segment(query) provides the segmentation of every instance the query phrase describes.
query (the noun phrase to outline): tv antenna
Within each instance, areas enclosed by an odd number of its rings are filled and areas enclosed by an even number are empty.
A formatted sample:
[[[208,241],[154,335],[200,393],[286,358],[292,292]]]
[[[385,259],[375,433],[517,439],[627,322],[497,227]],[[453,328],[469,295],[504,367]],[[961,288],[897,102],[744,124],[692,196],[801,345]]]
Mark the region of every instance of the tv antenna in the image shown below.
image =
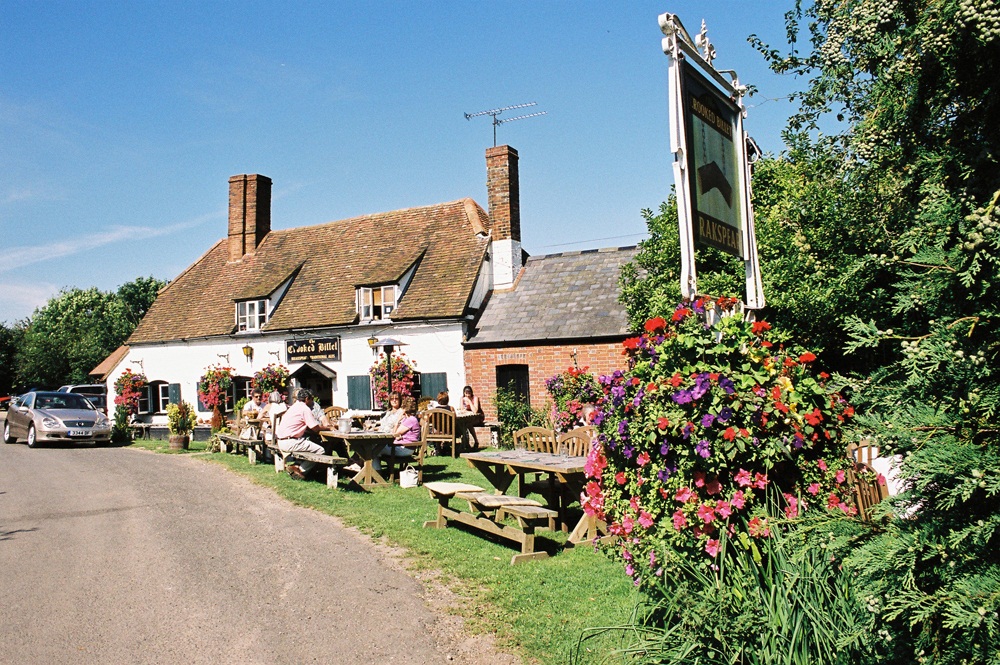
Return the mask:
[[[529,107],[536,106],[537,102],[530,102],[496,109],[482,111],[474,113],[465,113],[464,116],[466,120],[481,116],[488,115],[492,117],[494,146],[496,146],[496,130],[497,126],[508,122],[544,115],[548,113],[544,111],[508,118],[500,119],[497,117],[505,111]]]

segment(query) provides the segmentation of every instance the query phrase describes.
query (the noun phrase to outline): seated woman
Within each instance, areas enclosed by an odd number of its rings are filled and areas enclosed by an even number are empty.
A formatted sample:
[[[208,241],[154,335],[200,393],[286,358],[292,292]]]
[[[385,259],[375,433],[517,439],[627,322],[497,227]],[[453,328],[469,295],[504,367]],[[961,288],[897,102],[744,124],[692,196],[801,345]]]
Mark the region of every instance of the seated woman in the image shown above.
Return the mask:
[[[408,396],[402,399],[402,409],[403,414],[392,433],[395,438],[393,444],[385,447],[379,457],[394,457],[398,459],[407,459],[413,456],[413,448],[403,447],[403,444],[412,444],[420,441],[421,431],[421,424],[416,415],[416,402],[412,397]],[[376,470],[381,470],[381,466],[377,458],[373,464]]]
[[[467,444],[466,436],[470,436],[474,443],[476,449],[479,449],[479,442],[475,431],[475,427],[484,425],[484,414],[481,403],[478,397],[474,395],[473,387],[467,385],[463,389],[463,395],[460,402],[460,410],[472,412],[476,416],[469,422],[463,434],[463,444]]]
[[[436,401],[436,408],[447,410],[454,412],[456,410],[448,404],[450,400],[449,395],[447,391],[442,391],[438,393]]]
[[[402,399],[398,392],[394,391],[389,394],[388,399],[389,407],[378,423],[377,431],[387,433],[393,433],[404,414],[402,407]]]

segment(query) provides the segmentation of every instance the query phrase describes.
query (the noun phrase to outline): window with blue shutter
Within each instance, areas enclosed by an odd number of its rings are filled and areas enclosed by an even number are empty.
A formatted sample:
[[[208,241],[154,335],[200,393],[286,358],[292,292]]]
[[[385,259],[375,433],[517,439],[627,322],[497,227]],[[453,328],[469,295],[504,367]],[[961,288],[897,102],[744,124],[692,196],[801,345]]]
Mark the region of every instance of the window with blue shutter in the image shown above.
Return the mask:
[[[352,410],[370,410],[372,407],[371,383],[370,376],[366,375],[348,376],[348,408]]]
[[[421,396],[436,399],[439,392],[448,391],[447,377],[447,373],[443,372],[437,373],[420,372],[420,382]]]

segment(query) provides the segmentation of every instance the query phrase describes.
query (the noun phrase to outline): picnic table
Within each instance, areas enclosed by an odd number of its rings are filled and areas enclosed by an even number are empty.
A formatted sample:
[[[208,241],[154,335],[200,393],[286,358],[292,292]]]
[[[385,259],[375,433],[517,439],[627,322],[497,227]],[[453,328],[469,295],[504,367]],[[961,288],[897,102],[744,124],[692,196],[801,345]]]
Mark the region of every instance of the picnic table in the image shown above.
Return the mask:
[[[500,450],[464,453],[460,456],[480,472],[495,489],[497,494],[504,495],[516,477],[519,481],[518,496],[524,496],[524,475],[530,473],[546,473],[558,490],[553,497],[557,504],[548,506],[557,511],[560,524],[567,531],[566,508],[571,498],[578,497],[586,481],[585,470],[586,456],[565,456],[549,453],[524,450]],[[573,545],[609,536],[606,523],[585,512],[569,534],[568,543]]]
[[[391,444],[394,440],[394,435],[386,433],[369,431],[352,431],[348,433],[336,431],[321,431],[320,436],[325,441],[331,441],[335,447],[338,441],[343,444],[343,451],[349,459],[352,455],[357,455],[362,461],[362,467],[352,480],[366,490],[379,485],[389,486],[389,482],[373,467],[373,462],[387,445]]]

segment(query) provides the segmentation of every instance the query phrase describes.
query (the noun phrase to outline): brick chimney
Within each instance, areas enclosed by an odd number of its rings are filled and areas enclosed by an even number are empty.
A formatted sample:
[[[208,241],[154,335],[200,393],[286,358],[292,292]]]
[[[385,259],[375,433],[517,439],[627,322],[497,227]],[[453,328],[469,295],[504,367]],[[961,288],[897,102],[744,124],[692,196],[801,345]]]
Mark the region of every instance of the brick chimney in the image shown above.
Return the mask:
[[[272,182],[270,178],[257,174],[233,175],[229,180],[228,246],[230,262],[241,260],[247,254],[253,253],[270,231],[271,225],[271,192]]]
[[[491,219],[493,276],[494,288],[499,289],[511,288],[520,270],[522,251],[521,247],[518,160],[518,152],[508,145],[489,147],[486,152],[489,213]]]

